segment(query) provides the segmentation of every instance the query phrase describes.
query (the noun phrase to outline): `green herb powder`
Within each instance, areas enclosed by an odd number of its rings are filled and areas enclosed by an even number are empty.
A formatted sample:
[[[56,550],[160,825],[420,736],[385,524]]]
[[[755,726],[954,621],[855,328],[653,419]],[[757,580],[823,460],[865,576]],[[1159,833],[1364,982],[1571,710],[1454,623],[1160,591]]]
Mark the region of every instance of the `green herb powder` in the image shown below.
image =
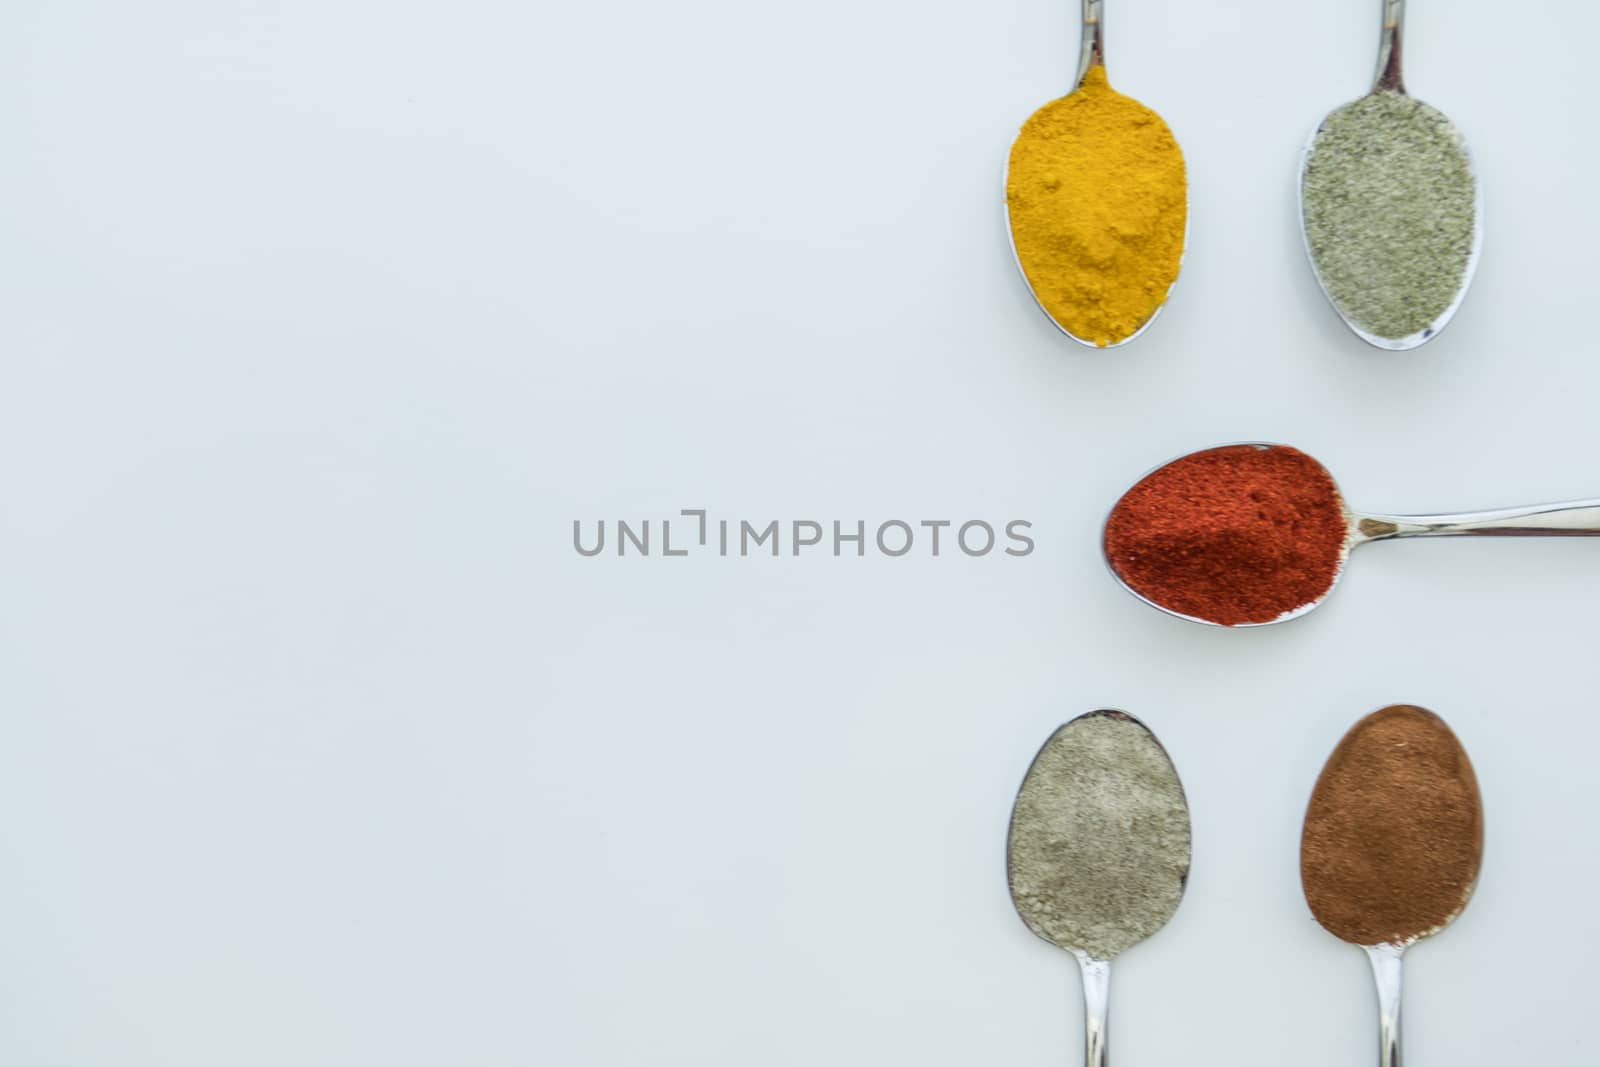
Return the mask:
[[[1082,950],[1094,959],[1107,961],[1164,927],[1180,903],[1190,864],[1190,820],[1182,786],[1164,749],[1140,722],[1120,712],[1102,711],[1080,717],[1058,729],[1039,752],[1016,797],[1009,837],[1009,883],[1018,912],[1035,934],[1061,947]]]
[[[1375,336],[1398,341],[1429,329],[1454,301],[1462,286],[1474,242],[1476,185],[1463,139],[1450,120],[1435,108],[1396,91],[1382,91],[1364,97],[1329,114],[1315,136],[1303,171],[1302,212],[1310,255],[1323,286],[1346,319]]]

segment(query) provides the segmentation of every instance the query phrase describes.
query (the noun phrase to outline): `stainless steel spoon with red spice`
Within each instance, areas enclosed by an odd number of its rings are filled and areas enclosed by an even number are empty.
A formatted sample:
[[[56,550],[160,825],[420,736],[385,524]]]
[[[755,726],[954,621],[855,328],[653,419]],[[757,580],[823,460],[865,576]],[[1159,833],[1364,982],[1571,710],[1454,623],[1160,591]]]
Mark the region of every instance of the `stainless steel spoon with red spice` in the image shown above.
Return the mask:
[[[1216,447],[1184,455],[1150,472],[1120,499],[1107,518],[1101,547],[1112,575],[1132,594],[1164,612],[1196,622],[1235,627],[1272,624],[1299,617],[1320,605],[1336,585],[1353,548],[1375,541],[1422,536],[1600,536],[1600,499],[1461,513],[1411,516],[1363,513],[1350,510],[1332,477],[1313,457],[1283,444],[1251,442]]]

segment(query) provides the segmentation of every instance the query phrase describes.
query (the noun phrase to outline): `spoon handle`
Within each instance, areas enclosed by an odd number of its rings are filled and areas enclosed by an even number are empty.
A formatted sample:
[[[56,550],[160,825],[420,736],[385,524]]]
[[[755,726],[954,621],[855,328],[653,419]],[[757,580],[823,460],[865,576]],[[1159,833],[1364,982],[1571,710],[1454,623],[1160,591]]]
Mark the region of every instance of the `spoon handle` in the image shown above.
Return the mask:
[[[1362,515],[1355,521],[1356,541],[1382,540],[1391,538],[1423,536],[1600,536],[1600,500],[1584,500],[1468,513],[1410,516]]]
[[[1401,67],[1402,51],[1402,33],[1404,17],[1405,0],[1382,0],[1383,18],[1376,72],[1373,91],[1390,90],[1405,94]]]
[[[1402,957],[1405,947],[1392,945],[1366,946],[1376,984],[1379,1004],[1379,1067],[1401,1067],[1400,1034],[1400,1022],[1402,979]]]
[[[1107,1067],[1107,1027],[1110,972],[1110,962],[1093,959],[1084,953],[1075,953],[1080,965],[1085,1004],[1085,1067]]]
[[[1094,66],[1104,66],[1103,17],[1104,0],[1082,0],[1083,20],[1080,60],[1074,83],[1074,88],[1081,84],[1084,78]]]

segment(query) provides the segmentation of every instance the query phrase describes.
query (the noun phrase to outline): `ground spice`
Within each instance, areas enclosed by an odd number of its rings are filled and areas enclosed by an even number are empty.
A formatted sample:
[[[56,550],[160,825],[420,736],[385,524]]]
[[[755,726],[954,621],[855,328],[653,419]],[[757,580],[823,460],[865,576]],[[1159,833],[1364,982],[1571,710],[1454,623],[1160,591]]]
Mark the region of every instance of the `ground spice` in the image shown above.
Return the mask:
[[[1010,823],[1007,879],[1019,914],[1034,933],[1058,946],[1082,950],[1094,959],[1108,961],[1164,926],[1177,909],[1187,880],[1191,848],[1189,812],[1181,784],[1165,751],[1143,723],[1119,711],[1096,711],[1061,726],[1039,751],[1018,793]]]
[[[1140,595],[1170,611],[1224,625],[1270,622],[1320,599],[1331,588],[1344,559],[1348,522],[1337,487],[1322,465],[1308,455],[1287,446],[1231,445],[1189,454],[1149,474],[1123,496],[1107,520],[1103,541],[1106,558],[1117,575]]]
[[[1186,170],[1183,156],[1169,128],[1156,112],[1110,88],[1103,65],[1090,68],[1077,90],[1040,108],[1024,125],[1011,150],[1007,181],[1008,214],[1017,258],[1038,302],[1057,324],[1078,339],[1102,346],[1124,341],[1142,328],[1162,305],[1180,270],[1187,220]]]
[[[1306,814],[1301,853],[1302,884],[1307,901],[1318,922],[1338,938],[1359,945],[1406,944],[1440,930],[1464,909],[1479,875],[1483,845],[1483,819],[1477,780],[1468,756],[1450,729],[1436,714],[1418,707],[1397,704],[1374,713],[1357,723],[1335,748],[1317,782]]]
[[[1330,298],[1346,319],[1379,338],[1400,340],[1432,329],[1460,293],[1475,240],[1477,188],[1465,144],[1453,123],[1438,110],[1397,91],[1372,93],[1329,114],[1315,136],[1303,170],[1302,211],[1308,248],[1317,273]]]

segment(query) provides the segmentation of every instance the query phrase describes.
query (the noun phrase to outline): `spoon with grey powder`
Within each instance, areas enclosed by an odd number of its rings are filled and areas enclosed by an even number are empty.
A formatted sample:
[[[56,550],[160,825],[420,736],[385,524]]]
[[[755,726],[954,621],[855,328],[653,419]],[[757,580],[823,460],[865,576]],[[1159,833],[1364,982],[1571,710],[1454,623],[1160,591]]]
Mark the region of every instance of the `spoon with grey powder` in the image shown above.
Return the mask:
[[[1383,22],[1375,83],[1368,94],[1329,113],[1314,131],[1304,151],[1300,177],[1301,225],[1306,250],[1322,290],[1348,327],[1369,344],[1388,350],[1413,349],[1437,335],[1457,312],[1477,266],[1482,237],[1481,189],[1466,142],[1454,123],[1439,110],[1408,95],[1401,74],[1401,37],[1405,0],[1382,0]]]
[[[1075,955],[1081,968],[1086,1013],[1086,1066],[1105,1067],[1110,964],[1115,957],[1160,930],[1176,911],[1185,889],[1191,858],[1190,816],[1182,785],[1166,751],[1143,723],[1122,711],[1102,710],[1085,714],[1058,728],[1039,750],[1016,796],[1008,836],[1008,882],[1016,911],[1035,935]]]

